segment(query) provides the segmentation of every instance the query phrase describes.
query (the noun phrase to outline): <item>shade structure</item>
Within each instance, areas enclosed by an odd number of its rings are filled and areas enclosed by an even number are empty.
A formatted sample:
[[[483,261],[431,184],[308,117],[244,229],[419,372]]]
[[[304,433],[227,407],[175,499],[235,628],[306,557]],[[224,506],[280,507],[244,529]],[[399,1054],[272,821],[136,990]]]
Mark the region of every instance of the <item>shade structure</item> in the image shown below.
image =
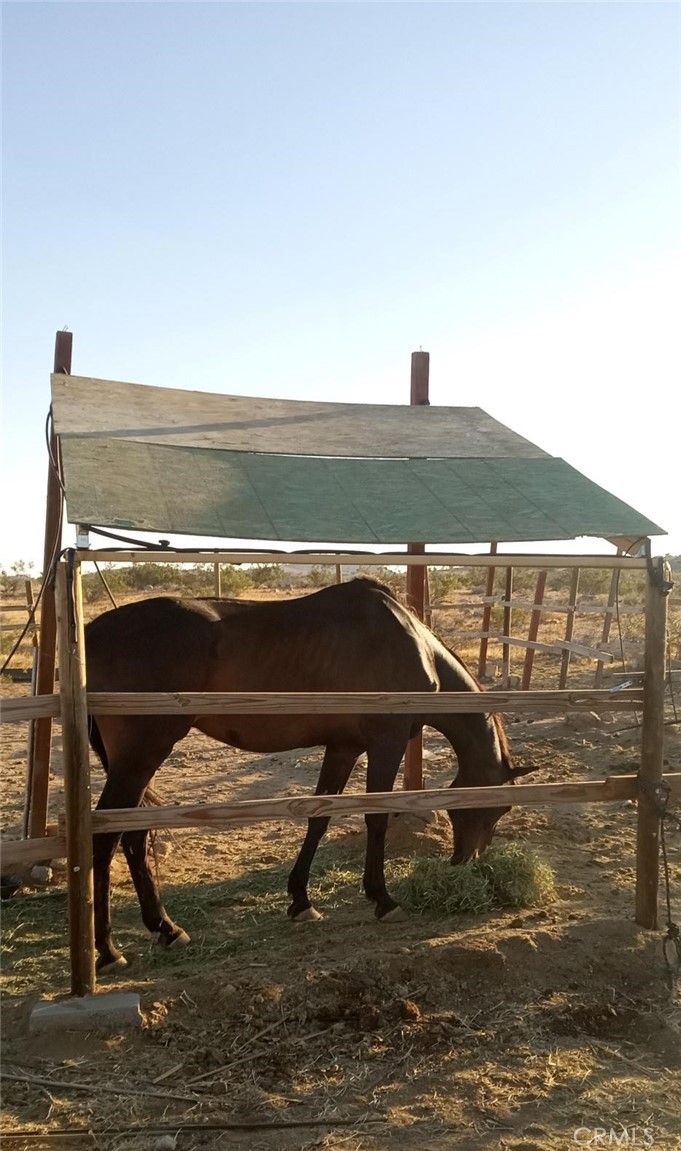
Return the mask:
[[[315,403],[220,395],[69,376],[52,376],[53,418],[60,437],[69,521],[111,528],[187,534],[231,539],[400,545],[412,540],[443,544],[574,539],[579,536],[643,538],[664,533],[663,529],[570,466],[499,423],[479,408]]]

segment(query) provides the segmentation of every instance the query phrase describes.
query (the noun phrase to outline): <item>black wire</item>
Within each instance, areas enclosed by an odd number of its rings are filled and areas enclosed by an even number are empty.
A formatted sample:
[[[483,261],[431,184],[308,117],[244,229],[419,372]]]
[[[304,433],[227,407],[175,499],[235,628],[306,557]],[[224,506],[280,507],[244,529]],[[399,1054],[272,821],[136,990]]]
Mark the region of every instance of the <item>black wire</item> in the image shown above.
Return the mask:
[[[103,573],[96,562],[94,562],[94,566],[105,588],[111,602],[114,608],[117,608],[118,606],[108,583]]]
[[[53,453],[53,419],[52,408],[51,404],[46,417],[45,433],[48,456],[51,469],[60,487],[63,496],[65,496],[65,486],[63,480],[59,459]]]
[[[34,603],[29,609],[28,619],[18,638],[0,669],[0,675],[5,672],[24,640],[35,618],[36,613],[46,587],[53,582],[57,564],[62,555],[69,549],[57,549],[57,543],[60,539],[61,531],[57,537],[51,561],[41,579],[41,584]]]

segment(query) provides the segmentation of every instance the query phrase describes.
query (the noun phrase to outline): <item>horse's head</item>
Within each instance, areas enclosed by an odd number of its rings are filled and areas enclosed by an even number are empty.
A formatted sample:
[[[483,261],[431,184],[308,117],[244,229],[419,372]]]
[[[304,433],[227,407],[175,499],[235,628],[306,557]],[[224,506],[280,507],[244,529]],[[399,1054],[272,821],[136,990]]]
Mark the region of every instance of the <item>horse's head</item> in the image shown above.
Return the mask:
[[[488,730],[492,743],[492,756],[486,755],[459,763],[459,773],[451,785],[452,788],[494,786],[513,783],[520,777],[532,771],[533,767],[516,768],[513,764],[503,723],[497,714],[487,717]],[[489,846],[499,819],[510,810],[510,806],[479,808],[457,808],[448,811],[454,834],[454,849],[451,862],[457,864],[475,859]]]

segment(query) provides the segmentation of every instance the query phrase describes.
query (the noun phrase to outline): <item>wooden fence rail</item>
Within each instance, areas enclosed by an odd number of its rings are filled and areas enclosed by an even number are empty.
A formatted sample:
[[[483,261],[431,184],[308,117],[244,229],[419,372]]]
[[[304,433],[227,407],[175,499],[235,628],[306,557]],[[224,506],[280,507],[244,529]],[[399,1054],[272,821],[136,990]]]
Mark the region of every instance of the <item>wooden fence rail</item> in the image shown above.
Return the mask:
[[[333,796],[302,796],[197,805],[181,805],[95,810],[91,813],[93,834],[153,829],[223,828],[247,825],[262,821],[303,820],[318,816],[333,817],[380,813],[418,812],[476,807],[519,806],[542,806],[566,803],[591,803],[614,802],[637,798],[639,791],[639,780],[635,775],[610,776],[605,780],[542,784],[527,783],[488,787],[433,789]],[[66,845],[63,815],[58,824],[58,834],[32,840],[6,841],[0,844],[0,851],[3,867],[64,856]],[[667,773],[663,778],[673,797],[681,796],[681,773]]]
[[[93,715],[226,714],[393,714],[493,713],[511,711],[571,712],[576,711],[618,711],[642,708],[644,693],[641,687],[620,689],[555,690],[551,691],[496,690],[491,692],[375,693],[122,693],[94,692],[87,695],[88,712]],[[48,715],[59,720],[60,707],[58,695],[4,699],[0,711],[0,723],[20,722]]]

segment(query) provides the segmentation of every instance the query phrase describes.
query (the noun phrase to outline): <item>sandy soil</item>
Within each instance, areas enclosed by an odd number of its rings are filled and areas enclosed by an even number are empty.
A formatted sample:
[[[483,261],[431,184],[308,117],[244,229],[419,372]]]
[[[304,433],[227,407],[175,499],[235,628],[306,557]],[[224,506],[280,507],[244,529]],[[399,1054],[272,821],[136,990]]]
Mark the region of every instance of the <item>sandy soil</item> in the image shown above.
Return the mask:
[[[644,933],[633,924],[635,805],[619,804],[514,810],[499,825],[499,840],[521,840],[555,870],[558,897],[549,907],[440,920],[418,914],[393,927],[376,923],[355,882],[363,845],[363,821],[349,818],[333,826],[318,855],[316,904],[325,917],[317,924],[293,925],[285,918],[285,875],[301,843],[301,825],[265,824],[224,834],[196,831],[159,835],[159,864],[169,912],[192,934],[192,946],[175,956],[158,953],[141,925],[122,856],[115,861],[114,922],[131,965],[114,987],[139,993],[145,1018],[142,1029],[108,1037],[67,1033],[50,1042],[27,1035],[28,1014],[39,996],[62,994],[68,987],[64,887],[59,870],[45,888],[33,883],[4,905],[3,1040],[6,1079],[3,1092],[4,1132],[104,1129],[95,1139],[59,1139],[59,1147],[152,1148],[165,1128],[179,1149],[212,1147],[254,1151],[337,1148],[347,1151],[439,1151],[446,1148],[552,1149],[619,1144],[593,1142],[595,1130],[614,1131],[623,1146],[681,1147],[681,1016],[662,951],[663,932]],[[166,803],[311,793],[321,756],[307,752],[261,757],[233,752],[193,734],[176,749],[156,780]],[[532,781],[588,779],[637,771],[641,733],[630,713],[609,724],[506,717],[515,759],[539,765]],[[26,738],[23,725],[4,725],[2,831],[19,834]],[[425,825],[402,816],[391,823],[387,854],[393,859],[449,850],[449,830],[445,816]],[[445,742],[434,732],[425,733],[427,786],[447,786],[455,772]],[[672,914],[681,921],[681,835],[668,827]],[[668,724],[666,770],[681,770],[680,727]],[[60,743],[56,736],[50,814],[58,812],[61,800]],[[39,1147],[34,1134],[5,1146]],[[93,760],[95,790],[103,779]],[[230,1122],[257,1126],[219,1130]],[[361,771],[351,787],[362,790]]]

